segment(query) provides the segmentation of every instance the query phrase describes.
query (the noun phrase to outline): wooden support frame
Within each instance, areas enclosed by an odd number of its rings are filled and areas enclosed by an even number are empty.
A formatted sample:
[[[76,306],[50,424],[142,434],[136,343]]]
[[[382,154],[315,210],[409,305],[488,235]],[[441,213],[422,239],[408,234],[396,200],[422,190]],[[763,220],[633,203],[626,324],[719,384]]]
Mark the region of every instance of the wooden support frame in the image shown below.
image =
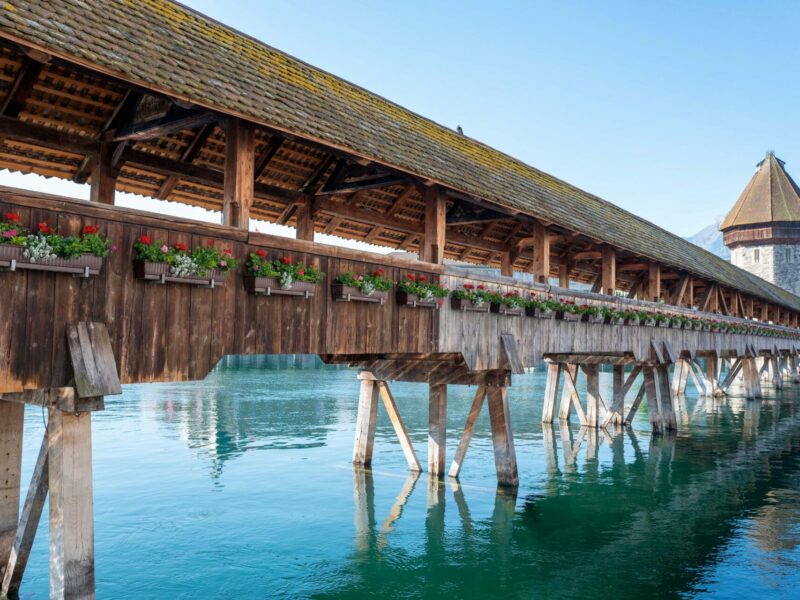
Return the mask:
[[[561,375],[563,367],[560,363],[549,363],[547,366],[547,371],[542,419],[542,423],[552,423],[555,417],[556,403]]]
[[[13,548],[19,520],[20,484],[24,421],[24,405],[0,400],[0,475],[0,533],[0,573],[4,572]]]
[[[377,413],[377,406],[379,391],[376,381],[362,378],[361,382],[355,432],[354,448],[352,462],[359,467],[367,468],[371,466],[374,446],[374,442]]]
[[[468,449],[473,435],[475,424],[480,413],[487,391],[486,385],[479,385],[467,417],[462,435],[447,476],[458,479]]]
[[[446,229],[446,199],[444,193],[436,185],[424,188],[423,195],[425,206],[425,218],[423,239],[420,249],[420,261],[438,264],[442,264],[444,256]]]
[[[226,137],[224,183],[223,224],[245,230],[249,228],[249,218],[254,196],[255,184],[255,128],[251,123],[234,117],[229,117],[226,121]]]
[[[512,426],[508,400],[508,388],[504,386],[489,386],[487,390],[489,413],[498,485],[506,487],[517,488],[519,481]]]
[[[577,391],[577,384],[578,368],[576,365],[568,364],[563,367],[564,381],[564,386],[561,399],[559,414],[559,420],[568,421],[573,407],[578,416],[580,425],[585,427],[588,423],[587,418],[583,408],[580,402],[580,397]]]
[[[90,201],[110,205],[115,204],[115,190],[116,178],[113,166],[114,146],[110,143],[102,141],[99,145],[99,151],[97,157],[92,163],[90,189]]]
[[[313,211],[313,197],[304,193],[299,199],[296,205],[295,217],[296,225],[296,239],[304,240],[314,242],[315,226]]]
[[[422,467],[417,457],[407,431],[398,411],[396,403],[386,381],[377,381],[376,383],[379,393],[398,439],[409,467],[409,470],[413,472],[422,472]]]
[[[661,297],[661,266],[658,262],[648,262],[648,284],[647,301],[658,302]]]
[[[446,384],[429,384],[429,424],[428,447],[428,472],[431,477],[441,477],[445,475],[446,443],[446,424],[447,390]]]

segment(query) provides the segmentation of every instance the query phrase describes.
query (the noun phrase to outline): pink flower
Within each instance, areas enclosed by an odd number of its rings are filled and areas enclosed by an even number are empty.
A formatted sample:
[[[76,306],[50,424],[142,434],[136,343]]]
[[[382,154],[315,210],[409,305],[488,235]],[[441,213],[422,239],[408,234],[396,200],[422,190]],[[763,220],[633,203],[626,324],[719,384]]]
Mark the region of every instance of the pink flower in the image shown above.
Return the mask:
[[[225,267],[227,266],[227,262],[225,260],[221,260],[219,263],[220,267],[224,268]]]
[[[255,271],[261,270],[260,269],[260,267],[261,266],[253,264],[255,265],[252,265],[252,269]]]
[[[4,231],[3,233],[3,237],[6,238],[10,238],[11,236],[10,232],[8,231]]]
[[[167,245],[165,243],[161,248],[161,252],[166,253],[169,249]]]
[[[17,235],[17,231],[16,229],[12,229],[11,231],[10,229],[10,235],[13,237]]]
[[[112,253],[113,252],[116,252],[117,250],[118,249],[116,244],[112,244],[110,249]]]

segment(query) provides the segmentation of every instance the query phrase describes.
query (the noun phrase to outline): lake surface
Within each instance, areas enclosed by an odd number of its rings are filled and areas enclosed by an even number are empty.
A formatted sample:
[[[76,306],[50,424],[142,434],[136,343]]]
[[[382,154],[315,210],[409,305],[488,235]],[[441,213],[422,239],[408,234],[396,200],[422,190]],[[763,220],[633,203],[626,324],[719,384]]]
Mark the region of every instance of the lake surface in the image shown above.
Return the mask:
[[[201,383],[126,386],[122,397],[107,398],[107,411],[96,414],[93,427],[96,558],[98,599],[253,598],[615,598],[796,598],[800,582],[800,385],[755,403],[736,397],[710,402],[689,395],[677,437],[651,437],[645,409],[640,411],[631,429],[609,434],[541,428],[544,373],[515,377],[510,396],[521,482],[517,497],[497,493],[486,408],[480,419],[458,484],[408,477],[405,460],[381,405],[372,472],[355,471],[350,463],[359,386],[353,371],[330,369],[262,368],[277,362],[253,358],[217,370]],[[420,459],[425,463],[427,434],[427,385],[391,384]],[[48,598],[47,529],[39,530],[20,597]],[[450,386],[448,402],[448,461],[452,458],[473,395],[470,388]],[[24,482],[28,480],[43,432],[42,410],[27,409]],[[604,391],[610,387],[610,373],[602,373]]]

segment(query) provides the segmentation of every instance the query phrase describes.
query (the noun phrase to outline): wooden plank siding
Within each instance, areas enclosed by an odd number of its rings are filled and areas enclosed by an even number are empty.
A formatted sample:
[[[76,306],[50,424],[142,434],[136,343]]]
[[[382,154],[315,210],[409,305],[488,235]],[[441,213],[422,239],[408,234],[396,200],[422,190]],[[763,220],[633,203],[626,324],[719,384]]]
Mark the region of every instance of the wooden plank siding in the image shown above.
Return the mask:
[[[71,376],[65,332],[67,325],[85,321],[106,323],[121,383],[203,379],[224,354],[319,354],[338,362],[401,359],[446,361],[464,371],[508,371],[509,360],[500,336],[516,342],[515,368],[536,366],[543,357],[571,354],[617,357],[621,360],[649,360],[652,339],[658,344],[668,343],[676,354],[715,352],[743,357],[748,343],[758,351],[793,350],[795,341],[778,338],[656,328],[600,325],[452,310],[447,302],[440,310],[400,307],[391,293],[386,305],[333,301],[329,285],[338,274],[349,271],[363,273],[382,268],[388,278],[398,282],[410,273],[440,276],[447,287],[458,290],[465,282],[482,283],[502,291],[516,290],[527,296],[531,289],[546,290],[547,286],[514,283],[508,278],[492,280],[457,274],[442,266],[269,235],[122,208],[3,188],[0,192],[0,212],[19,212],[23,225],[32,226],[45,220],[65,233],[78,233],[85,224],[96,225],[118,247],[104,262],[100,275],[84,280],[61,274],[20,270],[0,273],[6,296],[0,310],[6,333],[0,339],[0,393],[67,385]],[[213,290],[182,284],[159,285],[133,278],[133,243],[144,233],[170,244],[204,245],[209,241],[241,258],[260,247],[275,257],[287,256],[316,266],[327,274],[316,295],[309,299],[284,296],[255,296],[244,290],[241,268],[229,274],[223,286]],[[580,295],[577,291],[553,289],[554,293]],[[651,305],[658,310],[677,310],[663,305]],[[618,298],[604,297],[606,302],[623,302]]]

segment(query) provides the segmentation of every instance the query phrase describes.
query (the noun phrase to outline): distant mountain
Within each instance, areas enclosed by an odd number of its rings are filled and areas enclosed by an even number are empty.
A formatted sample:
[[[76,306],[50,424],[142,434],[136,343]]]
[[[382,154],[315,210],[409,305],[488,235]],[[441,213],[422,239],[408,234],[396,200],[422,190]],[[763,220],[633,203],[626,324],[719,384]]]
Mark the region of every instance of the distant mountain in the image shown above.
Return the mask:
[[[730,260],[730,252],[723,242],[723,234],[719,231],[719,227],[724,217],[721,216],[717,218],[716,222],[704,228],[695,234],[685,239],[717,255],[726,260]]]

